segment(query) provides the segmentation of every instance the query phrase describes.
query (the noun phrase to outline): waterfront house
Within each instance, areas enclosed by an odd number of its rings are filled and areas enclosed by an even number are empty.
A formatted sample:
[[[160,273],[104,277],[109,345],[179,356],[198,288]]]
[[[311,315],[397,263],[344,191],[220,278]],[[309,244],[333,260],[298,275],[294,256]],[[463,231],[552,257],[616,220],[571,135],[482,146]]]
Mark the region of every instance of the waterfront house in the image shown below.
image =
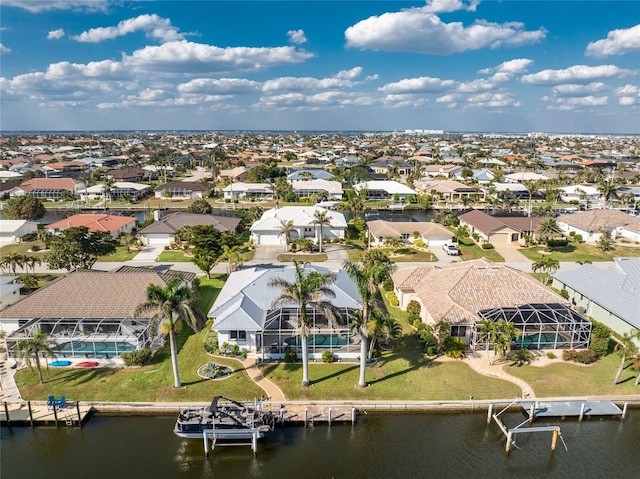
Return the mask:
[[[15,303],[22,298],[20,291],[23,285],[18,279],[18,276],[8,275],[2,275],[0,278],[0,310],[1,310]],[[4,331],[1,322],[0,324],[0,331]]]
[[[587,185],[572,185],[559,188],[560,192],[560,199],[565,202],[570,202],[575,201],[581,203],[585,203],[602,202],[602,195],[596,187]]]
[[[242,350],[250,352],[263,359],[282,359],[286,351],[292,350],[300,354],[301,348],[300,341],[299,304],[286,304],[276,308],[272,307],[273,301],[281,295],[281,289],[269,286],[271,280],[277,278],[294,281],[295,267],[253,267],[232,272],[208,313],[208,317],[213,320],[212,330],[217,331],[219,346],[226,343],[232,347],[236,345]],[[336,296],[329,299],[336,310],[335,318],[329,318],[322,312],[312,307],[307,308],[307,315],[311,322],[308,339],[310,357],[320,359],[323,351],[330,349],[337,357],[354,358],[359,354],[358,336],[354,333],[350,319],[354,312],[362,308],[361,298],[354,283],[344,271],[340,270],[336,272],[337,280],[329,286]],[[304,268],[326,273],[328,269],[307,264]]]
[[[178,200],[191,199],[200,199],[207,198],[213,188],[213,184],[203,182],[175,181],[171,181],[154,189],[154,196],[157,198],[169,198]]]
[[[441,181],[421,181],[415,182],[415,189],[423,193],[429,194],[450,203],[458,203],[464,198],[475,198],[476,200],[483,199],[485,195],[480,188],[473,187],[457,181],[451,180],[443,180]]]
[[[9,357],[16,357],[16,345],[22,340],[31,338],[39,330],[44,332],[58,344],[55,349],[58,357],[100,357],[107,358],[117,356],[125,352],[151,345],[153,341],[161,338],[150,338],[148,329],[149,321],[156,311],[143,313],[140,317],[134,317],[135,308],[146,301],[146,291],[149,284],[164,287],[174,274],[179,274],[187,284],[194,280],[196,274],[173,271],[161,271],[145,268],[123,267],[111,272],[92,270],[77,270],[60,277],[9,306],[0,312],[0,327],[7,332],[6,343]]]
[[[110,193],[106,197],[107,199],[116,200],[122,200],[129,199],[129,201],[137,201],[149,195],[151,191],[151,187],[146,184],[127,182],[115,182],[110,189]],[[104,191],[105,187],[104,183],[100,183],[86,188],[79,193],[79,197],[85,201],[98,200],[104,200],[105,196]]]
[[[128,182],[138,182],[148,178],[150,174],[143,168],[132,167],[130,168],[116,169],[108,170],[105,174],[106,178],[115,180],[117,182],[125,181]]]
[[[640,242],[640,219],[618,210],[593,209],[582,212],[563,215],[557,218],[558,224],[566,235],[572,234],[580,234],[585,242],[597,242],[605,230],[611,232],[611,237],[614,241],[619,238],[624,238],[630,241]]]
[[[344,239],[347,228],[347,223],[343,213],[327,210],[318,206],[286,206],[265,211],[260,219],[251,226],[251,239],[255,245],[285,245],[285,237],[282,232],[282,222],[292,221],[292,229],[289,233],[289,240],[308,238],[319,244],[319,227],[315,222],[315,214],[319,211],[326,211],[331,226],[323,226],[323,240]]]
[[[57,234],[71,227],[87,227],[90,232],[100,232],[109,233],[115,239],[124,234],[130,233],[134,231],[136,227],[136,217],[128,216],[112,215],[99,213],[97,214],[77,214],[63,219],[50,224],[46,225],[46,229],[53,234]]]
[[[330,181],[322,179],[316,179],[314,180],[295,180],[291,182],[293,190],[297,197],[302,198],[307,198],[313,196],[330,200],[341,200],[343,195],[342,183],[335,181]]]
[[[458,216],[460,226],[467,226],[470,235],[477,234],[481,243],[485,242],[495,244],[506,244],[517,243],[523,241],[527,235],[532,235],[543,218],[537,217],[495,217],[478,210],[471,210]]]
[[[401,199],[405,199],[411,196],[416,197],[418,192],[404,184],[395,181],[385,180],[373,180],[356,184],[353,189],[359,192],[365,189],[368,200],[391,199],[397,198]]]
[[[167,246],[173,243],[177,242],[176,232],[186,226],[207,225],[211,225],[221,232],[236,233],[241,219],[235,216],[217,216],[206,214],[199,214],[183,212],[176,212],[159,219],[150,225],[140,230],[138,235],[144,245],[163,245]]]
[[[394,175],[407,176],[413,172],[414,165],[404,160],[403,157],[395,156],[393,157],[385,157],[379,158],[370,164],[369,166],[374,173],[379,174],[383,174],[389,176]]]
[[[636,329],[640,329],[640,258],[628,258],[616,257],[614,267],[604,268],[596,267],[591,264],[586,264],[572,270],[554,272],[552,287],[567,292],[569,301],[582,313],[607,326],[619,334],[629,333]],[[640,347],[640,337],[636,341]]]
[[[237,182],[222,188],[224,199],[234,201],[241,199],[262,200],[270,200],[274,198],[273,188],[270,184],[264,183],[251,183]]]
[[[85,187],[84,183],[71,178],[34,178],[22,183],[12,191],[11,196],[23,196],[25,195],[49,201],[59,201],[63,199],[63,196],[67,194],[75,198]]]
[[[403,310],[413,299],[421,305],[420,319],[427,324],[433,324],[442,319],[451,325],[450,335],[463,339],[473,349],[481,349],[485,343],[478,334],[477,323],[482,320],[496,321],[502,318],[514,323],[521,334],[516,344],[531,348],[583,348],[589,345],[591,323],[573,309],[568,301],[526,273],[500,263],[493,263],[484,259],[440,265],[428,265],[397,270],[392,276],[395,292]]]
[[[400,239],[406,243],[413,244],[417,240],[423,241],[425,245],[431,248],[440,248],[444,243],[452,241],[453,234],[445,227],[437,223],[431,222],[394,222],[382,220],[375,220],[366,222],[369,233],[369,241],[371,246],[383,246],[385,242],[388,238]]]

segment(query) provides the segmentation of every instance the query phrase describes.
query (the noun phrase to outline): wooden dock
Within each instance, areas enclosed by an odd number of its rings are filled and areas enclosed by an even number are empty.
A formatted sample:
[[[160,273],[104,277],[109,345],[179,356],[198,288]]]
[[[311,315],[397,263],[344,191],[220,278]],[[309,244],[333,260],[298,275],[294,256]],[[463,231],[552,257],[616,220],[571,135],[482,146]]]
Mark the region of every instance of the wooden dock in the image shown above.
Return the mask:
[[[354,425],[356,417],[356,407],[333,405],[329,406],[325,405],[316,405],[312,404],[306,405],[302,405],[282,404],[278,410],[277,406],[272,408],[272,412],[275,416],[278,422],[282,424],[301,424],[307,426],[312,426],[317,423],[322,423],[330,425],[335,422],[342,423],[350,423]]]
[[[60,427],[81,427],[92,412],[92,407],[89,405],[82,405],[76,402],[69,402],[63,407],[50,407],[43,401],[28,401],[24,402],[16,402],[12,403],[4,402],[0,410],[0,424],[8,426],[39,426],[44,425]]]

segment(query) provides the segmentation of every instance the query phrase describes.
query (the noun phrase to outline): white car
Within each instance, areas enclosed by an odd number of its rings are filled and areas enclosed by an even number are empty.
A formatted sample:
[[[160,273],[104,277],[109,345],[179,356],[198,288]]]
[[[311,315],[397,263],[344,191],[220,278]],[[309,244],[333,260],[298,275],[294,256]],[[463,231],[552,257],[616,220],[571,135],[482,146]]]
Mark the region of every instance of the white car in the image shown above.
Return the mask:
[[[443,249],[448,255],[455,256],[459,255],[460,253],[459,249],[458,249],[456,244],[450,243],[444,243],[442,247],[443,247]]]

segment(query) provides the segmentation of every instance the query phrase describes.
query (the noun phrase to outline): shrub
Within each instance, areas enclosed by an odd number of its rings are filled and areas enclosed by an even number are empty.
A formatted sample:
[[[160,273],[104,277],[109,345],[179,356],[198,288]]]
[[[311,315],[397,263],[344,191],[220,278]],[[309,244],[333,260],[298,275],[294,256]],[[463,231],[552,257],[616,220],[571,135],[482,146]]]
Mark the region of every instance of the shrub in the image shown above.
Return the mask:
[[[232,348],[231,349],[231,354],[235,356],[239,355],[240,351],[240,348],[238,344],[233,344]]]
[[[386,278],[383,283],[383,287],[384,291],[388,292],[393,290],[394,286],[393,280],[390,278]]]
[[[519,365],[525,364],[529,364],[535,358],[534,354],[525,347],[514,351],[510,351],[507,356],[507,359],[514,361]]]
[[[152,356],[150,348],[146,347],[141,349],[122,353],[121,357],[123,361],[126,366],[143,366],[148,364],[151,362]]]
[[[472,233],[471,237],[477,242],[479,240],[479,236],[478,233]]]
[[[296,352],[291,350],[285,352],[285,358],[284,358],[287,363],[294,363],[298,361],[298,357]]]
[[[548,242],[548,246],[551,247],[563,247],[568,245],[568,239],[564,238],[560,238],[562,239],[549,239]]]
[[[547,352],[546,356],[547,356],[548,359],[555,359],[557,356],[552,352]]]
[[[334,355],[333,355],[332,351],[328,350],[324,350],[322,354],[322,361],[325,363],[332,363],[334,359]]]
[[[449,336],[443,340],[441,347],[442,351],[446,356],[454,358],[460,358],[464,356],[464,353],[467,347],[466,343],[458,337]]]
[[[417,315],[413,314],[409,314],[408,317],[408,321],[412,324],[416,321],[420,321],[420,317]]]
[[[422,240],[419,239],[414,241],[414,245],[417,247],[424,248],[426,246],[423,240]]]
[[[408,303],[406,311],[410,314],[412,315],[419,316],[421,312],[421,306],[419,302],[415,300],[412,300]]]
[[[601,323],[596,322],[592,322],[591,337],[604,338],[609,339],[612,332],[610,328],[605,325]]]
[[[565,289],[563,289],[559,291],[560,296],[561,296],[565,299],[569,299],[569,294],[567,290]]]
[[[208,331],[205,337],[203,344],[205,351],[209,353],[214,353],[218,352],[218,336],[216,331]]]
[[[429,356],[435,356],[436,354],[436,350],[435,346],[431,346],[431,345],[426,348],[426,354]]]
[[[240,355],[242,359],[246,359],[248,356],[248,352],[247,350],[243,350]]]
[[[580,351],[572,350],[567,350],[563,351],[563,360],[567,361],[571,361],[583,364],[591,364],[597,361],[598,357],[594,351],[589,349]]]
[[[397,296],[395,292],[391,291],[388,291],[386,294],[387,298],[389,301],[391,305],[396,307],[399,306],[399,301]]]
[[[574,237],[575,241],[579,243],[581,243],[583,242],[583,238],[582,234],[576,234]]]
[[[483,243],[481,246],[481,248],[485,250],[494,249],[494,246],[490,243]]]
[[[32,244],[31,250],[32,252],[36,252],[40,250],[40,246],[36,244],[34,244],[33,246]]]
[[[599,358],[607,356],[613,348],[611,346],[612,341],[609,338],[595,337],[592,335],[591,341],[589,345],[589,349],[595,352]]]

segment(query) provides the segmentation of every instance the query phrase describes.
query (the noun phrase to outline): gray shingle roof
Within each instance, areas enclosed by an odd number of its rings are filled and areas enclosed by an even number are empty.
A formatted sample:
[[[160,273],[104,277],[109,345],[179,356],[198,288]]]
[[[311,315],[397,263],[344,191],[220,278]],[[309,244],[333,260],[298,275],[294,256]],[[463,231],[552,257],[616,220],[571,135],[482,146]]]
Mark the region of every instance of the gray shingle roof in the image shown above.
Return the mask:
[[[589,264],[583,265],[573,270],[556,272],[552,277],[576,291],[636,328],[640,329],[640,258],[615,258],[616,268],[601,269]]]
[[[139,231],[139,234],[174,234],[176,231],[185,226],[208,225],[212,225],[222,232],[234,232],[242,219],[232,216],[216,216],[205,214],[200,214],[181,212],[176,213],[172,213],[146,227]]]

